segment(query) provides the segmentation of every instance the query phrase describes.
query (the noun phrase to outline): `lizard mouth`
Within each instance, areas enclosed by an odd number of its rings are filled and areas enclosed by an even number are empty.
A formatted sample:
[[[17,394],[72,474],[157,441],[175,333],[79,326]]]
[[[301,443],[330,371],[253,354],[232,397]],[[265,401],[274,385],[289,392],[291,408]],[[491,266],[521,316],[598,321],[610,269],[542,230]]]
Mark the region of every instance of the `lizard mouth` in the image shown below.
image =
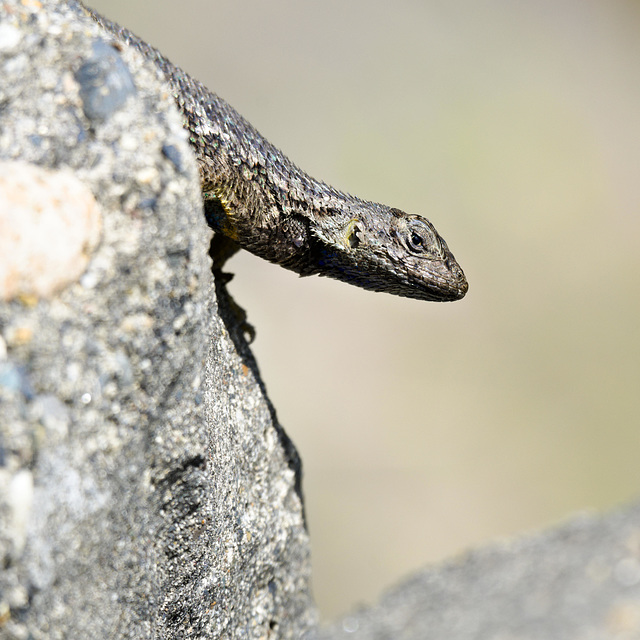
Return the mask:
[[[417,259],[410,260],[405,266],[402,278],[402,291],[400,295],[417,299],[442,302],[460,300],[465,296],[468,290],[468,282],[462,269],[449,250],[444,241],[442,241],[443,259],[421,261]]]
[[[466,294],[468,290],[468,282],[463,271],[454,258],[452,261],[447,261],[447,264],[449,271],[455,280],[453,289],[457,295],[452,299],[457,300],[463,298]]]
[[[410,285],[401,295],[418,299],[443,302],[460,300],[465,296],[468,290],[468,283],[460,267],[456,264],[457,268],[453,271],[449,270],[445,277],[434,279],[427,283],[422,283],[422,287]]]

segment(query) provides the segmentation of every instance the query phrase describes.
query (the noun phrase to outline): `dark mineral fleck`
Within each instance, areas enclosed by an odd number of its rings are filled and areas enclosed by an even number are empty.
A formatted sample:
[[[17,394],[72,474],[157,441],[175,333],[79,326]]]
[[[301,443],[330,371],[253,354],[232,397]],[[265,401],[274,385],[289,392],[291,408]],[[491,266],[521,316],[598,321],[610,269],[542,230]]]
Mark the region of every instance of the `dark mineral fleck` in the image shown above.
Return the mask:
[[[179,151],[176,146],[169,144],[164,144],[162,147],[162,152],[165,157],[170,160],[177,170],[182,173],[184,172],[184,165],[182,157]]]
[[[76,72],[75,77],[80,86],[80,94],[83,104],[83,112],[89,120],[104,120],[123,106],[129,96],[135,93],[135,85],[129,70],[115,48],[101,40],[96,40],[93,44],[93,55]]]

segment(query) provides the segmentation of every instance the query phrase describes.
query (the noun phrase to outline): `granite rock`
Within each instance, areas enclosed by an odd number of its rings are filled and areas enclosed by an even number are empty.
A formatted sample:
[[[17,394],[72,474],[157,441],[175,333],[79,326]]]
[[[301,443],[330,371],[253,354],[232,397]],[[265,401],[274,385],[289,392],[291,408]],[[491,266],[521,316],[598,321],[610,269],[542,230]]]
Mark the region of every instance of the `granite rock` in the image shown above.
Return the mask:
[[[196,166],[171,95],[153,69],[132,51],[117,49],[76,3],[6,0],[0,3],[0,158],[3,167],[30,167],[27,172],[72,175],[96,200],[100,213],[99,242],[80,243],[87,261],[63,265],[55,287],[44,291],[35,284],[53,265],[52,256],[71,251],[70,232],[84,224],[82,214],[63,204],[53,190],[30,190],[29,208],[52,210],[51,245],[30,258],[35,268],[21,272],[21,286],[0,304],[0,638],[298,638],[316,622],[310,591],[309,543],[300,495],[297,453],[278,424],[223,283],[214,281],[208,251],[211,234],[204,221]],[[3,223],[17,229],[26,219],[4,200]]]
[[[417,573],[386,593],[376,605],[356,611],[314,636],[315,640],[588,640],[629,640],[640,637],[640,503],[605,515],[585,514],[575,516],[563,524],[545,531],[493,543]]]

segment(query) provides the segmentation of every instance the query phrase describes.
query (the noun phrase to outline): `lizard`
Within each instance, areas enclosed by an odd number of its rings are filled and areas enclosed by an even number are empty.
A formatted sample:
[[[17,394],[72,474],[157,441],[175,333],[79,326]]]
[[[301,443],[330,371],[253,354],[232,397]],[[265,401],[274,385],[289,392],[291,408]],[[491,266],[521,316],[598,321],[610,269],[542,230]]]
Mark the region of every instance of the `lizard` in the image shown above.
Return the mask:
[[[171,62],[156,49],[125,28],[105,18],[92,9],[82,6],[92,18],[120,43],[134,48],[158,68],[171,88],[198,162],[206,219],[215,234],[214,268],[219,267],[240,247],[303,276],[319,274],[370,290],[428,301],[453,301],[463,298],[468,288],[466,277],[444,240],[429,220],[417,214],[409,214],[397,208],[360,199],[313,178],[298,167],[266,139],[230,105]]]

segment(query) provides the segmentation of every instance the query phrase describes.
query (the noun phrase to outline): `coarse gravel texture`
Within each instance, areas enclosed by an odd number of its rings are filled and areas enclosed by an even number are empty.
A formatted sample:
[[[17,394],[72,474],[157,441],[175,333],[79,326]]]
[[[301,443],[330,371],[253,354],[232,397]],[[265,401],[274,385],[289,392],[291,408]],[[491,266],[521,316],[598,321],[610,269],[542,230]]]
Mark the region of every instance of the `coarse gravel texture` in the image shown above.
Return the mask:
[[[204,221],[197,170],[170,93],[134,51],[119,51],[75,3],[6,0],[0,3],[0,160],[50,172],[72,172],[94,195],[102,217],[99,245],[83,244],[90,262],[80,275],[69,267],[47,295],[25,281],[0,307],[0,638],[298,638],[317,618],[310,593],[309,544],[299,492],[299,466],[296,453],[277,422],[222,283],[213,281],[208,251],[211,234]],[[65,231],[52,233],[49,241],[64,253]],[[44,190],[41,206],[50,209],[54,195]],[[37,231],[38,216],[21,221]]]

